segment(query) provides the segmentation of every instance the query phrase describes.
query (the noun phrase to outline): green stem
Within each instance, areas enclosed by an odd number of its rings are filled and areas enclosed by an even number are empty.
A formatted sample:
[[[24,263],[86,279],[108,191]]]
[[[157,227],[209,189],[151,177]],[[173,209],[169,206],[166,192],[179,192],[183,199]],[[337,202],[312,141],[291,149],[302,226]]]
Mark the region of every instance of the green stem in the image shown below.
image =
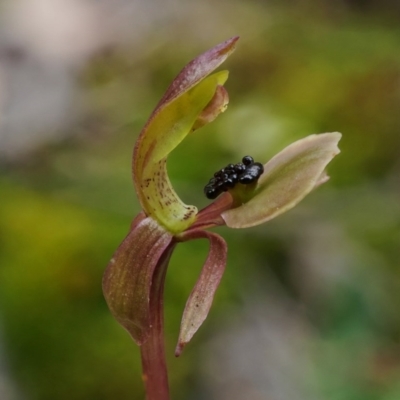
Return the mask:
[[[153,277],[150,302],[150,308],[151,316],[150,323],[151,327],[149,336],[145,342],[141,347],[141,353],[143,376],[146,392],[146,400],[169,400],[169,390],[167,368],[165,356],[164,333],[163,296],[165,278],[169,261],[175,246],[173,242],[166,250],[161,258]]]

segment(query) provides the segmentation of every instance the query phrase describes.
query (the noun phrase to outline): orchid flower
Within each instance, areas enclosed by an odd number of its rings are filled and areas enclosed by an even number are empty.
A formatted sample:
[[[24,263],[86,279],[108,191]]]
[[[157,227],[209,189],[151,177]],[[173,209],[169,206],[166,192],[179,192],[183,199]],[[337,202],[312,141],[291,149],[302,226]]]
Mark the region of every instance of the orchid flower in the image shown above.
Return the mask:
[[[143,376],[148,400],[169,400],[163,336],[163,291],[166,272],[172,252],[178,243],[198,239],[207,239],[210,245],[209,252],[199,277],[188,299],[184,310],[175,355],[179,355],[206,318],[225,269],[227,257],[227,245],[222,237],[207,229],[224,225],[233,228],[250,227],[267,221],[292,208],[312,190],[328,179],[324,168],[338,152],[337,144],[341,137],[340,133],[328,133],[309,136],[290,145],[265,164],[256,163],[247,155],[240,164],[230,165],[215,174],[205,189],[206,196],[217,199],[199,212],[195,206],[184,204],[174,190],[168,177],[166,163],[168,155],[188,134],[210,122],[228,107],[228,95],[224,85],[228,77],[228,71],[213,72],[233,51],[239,37],[234,37],[209,50],[188,63],[173,81],[151,115],[139,136],[134,149],[132,170],[135,188],[143,211],[132,221],[129,233],[116,251],[105,272],[103,282],[103,291],[108,305],[114,317],[128,332],[141,349]]]

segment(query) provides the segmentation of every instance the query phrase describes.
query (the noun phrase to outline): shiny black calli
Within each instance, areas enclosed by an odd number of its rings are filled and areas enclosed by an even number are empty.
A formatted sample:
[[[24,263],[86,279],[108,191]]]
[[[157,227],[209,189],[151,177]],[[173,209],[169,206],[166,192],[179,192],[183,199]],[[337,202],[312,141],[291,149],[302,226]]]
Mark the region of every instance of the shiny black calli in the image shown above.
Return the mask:
[[[214,199],[224,192],[235,187],[238,183],[246,185],[257,181],[265,169],[262,164],[258,162],[255,162],[251,156],[244,156],[241,163],[233,164],[229,164],[220,170],[216,172],[205,187],[204,192],[207,198]]]

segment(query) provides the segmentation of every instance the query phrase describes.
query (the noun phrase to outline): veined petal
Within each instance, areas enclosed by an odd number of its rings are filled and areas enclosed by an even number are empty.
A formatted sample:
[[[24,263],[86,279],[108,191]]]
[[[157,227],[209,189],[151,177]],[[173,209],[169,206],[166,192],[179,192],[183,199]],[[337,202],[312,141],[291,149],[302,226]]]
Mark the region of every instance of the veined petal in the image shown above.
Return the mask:
[[[244,204],[224,212],[221,215],[227,226],[234,228],[243,228],[257,225],[272,219],[295,206],[301,200],[315,187],[327,180],[327,175],[323,172],[326,166],[340,151],[337,146],[341,137],[341,133],[335,132],[309,136],[291,144],[264,165],[264,171],[259,180],[252,198]]]
[[[185,205],[176,194],[168,178],[166,167],[166,157],[185,137],[188,133],[213,119],[226,108],[228,98],[222,86],[228,78],[228,71],[223,71],[207,76],[224,61],[234,49],[234,45],[238,37],[229,40],[213,48],[190,62],[175,79],[157,106],[141,133],[135,145],[133,161],[133,174],[136,190],[143,209],[147,215],[151,216],[172,233],[177,233],[181,232],[191,225],[196,217],[197,211],[196,207]]]
[[[122,326],[129,332],[139,346],[146,340],[150,327],[150,296],[153,280],[153,276],[166,251],[173,245],[172,241],[173,236],[150,218],[145,218],[140,214],[132,224],[132,229],[114,254],[105,272],[103,279],[103,292],[108,305],[113,315]]]
[[[184,346],[188,343],[207,317],[216,291],[219,285],[226,266],[227,252],[227,245],[223,238],[216,234],[201,230],[194,230],[182,233],[180,240],[185,241],[202,238],[207,238],[210,243],[210,249],[206,260],[199,277],[187,301],[181,323],[180,332],[177,346],[174,355],[179,356],[183,350]]]

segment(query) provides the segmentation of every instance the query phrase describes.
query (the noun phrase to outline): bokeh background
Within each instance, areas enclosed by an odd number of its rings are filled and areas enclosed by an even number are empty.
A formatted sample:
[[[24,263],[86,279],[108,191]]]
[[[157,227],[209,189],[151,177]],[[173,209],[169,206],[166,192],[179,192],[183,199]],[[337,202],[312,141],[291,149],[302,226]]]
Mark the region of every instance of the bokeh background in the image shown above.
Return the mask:
[[[1,400],[144,399],[138,348],[110,316],[100,290],[103,271],[139,209],[130,176],[131,152],[139,131],[171,80],[190,59],[231,36],[241,35],[236,51],[223,66],[230,70],[228,111],[210,125],[187,138],[169,158],[170,177],[184,201],[202,207],[208,203],[201,190],[215,170],[248,154],[263,162],[290,143],[311,133],[342,131],[341,153],[328,168],[331,180],[305,199],[297,208],[267,224],[247,230],[217,229],[229,244],[229,263],[209,318],[179,359],[172,357],[183,307],[208,252],[205,240],[180,245],[173,257],[166,283],[166,335],[172,398],[200,400],[400,400],[400,3],[396,0],[269,0],[189,1],[179,0],[2,0],[0,7],[0,392]]]

